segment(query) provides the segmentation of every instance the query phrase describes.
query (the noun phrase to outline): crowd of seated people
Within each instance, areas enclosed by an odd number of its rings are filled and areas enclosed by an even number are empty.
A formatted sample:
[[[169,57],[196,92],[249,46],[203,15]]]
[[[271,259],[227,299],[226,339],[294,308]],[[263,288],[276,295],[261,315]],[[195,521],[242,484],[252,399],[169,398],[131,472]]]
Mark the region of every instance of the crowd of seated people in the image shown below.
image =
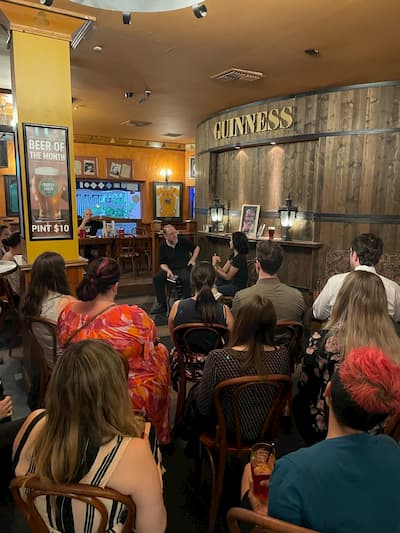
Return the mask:
[[[136,410],[151,421],[160,442],[169,443],[170,363],[166,347],[158,342],[156,328],[149,316],[137,306],[115,304],[120,274],[118,264],[112,258],[99,258],[91,263],[77,290],[78,300],[72,300],[67,284],[62,289],[42,281],[42,288],[29,287],[24,312],[40,314],[54,293],[59,304],[52,306],[54,320],[58,316],[59,345],[65,351],[58,357],[48,389],[45,411],[32,413],[20,431],[14,446],[16,475],[33,474],[54,482],[93,482],[100,463],[108,453],[116,454],[115,468],[104,474],[104,484],[132,497],[139,509],[136,526],[138,532],[165,531],[165,511],[162,499],[160,478],[147,441],[142,439],[140,425],[132,413]],[[399,449],[394,440],[371,433],[390,414],[400,412],[400,341],[388,312],[387,292],[381,278],[373,272],[358,269],[346,276],[338,292],[329,321],[306,342],[299,388],[292,407],[298,429],[306,444],[319,443],[284,457],[277,462],[270,481],[268,507],[263,506],[253,495],[250,468],[246,467],[242,483],[243,505],[289,522],[327,533],[396,531],[399,497],[395,485],[398,475]],[[216,385],[227,379],[247,375],[290,374],[288,350],[277,341],[274,333],[278,309],[290,308],[290,300],[301,321],[304,313],[304,300],[292,288],[283,286],[282,302],[273,290],[270,299],[265,293],[266,288],[281,285],[276,275],[282,260],[279,246],[271,243],[264,249],[260,247],[256,260],[259,282],[251,291],[236,299],[235,319],[226,306],[216,301],[212,291],[215,278],[221,269],[217,261],[197,263],[191,270],[192,296],[176,301],[168,317],[171,336],[175,327],[190,322],[227,325],[230,335],[225,348],[210,351],[205,338],[196,339],[194,350],[204,355],[198,383],[192,387],[186,404],[185,421],[192,439],[198,439],[200,429],[216,429],[212,395]],[[259,432],[260,419],[253,403],[248,407],[245,425],[249,441]],[[57,254],[51,254],[37,259],[36,271],[43,273],[41,262],[60,274],[62,263]],[[239,236],[232,239],[233,257],[245,256]],[[150,496],[143,494],[139,478],[148,475]],[[74,509],[68,514],[75,524],[81,524],[85,517]],[[71,462],[57,459],[70,452],[72,434],[76,440]],[[230,399],[226,396],[222,402],[229,426]],[[46,521],[53,519],[44,505],[41,511]],[[123,360],[129,362],[128,382]],[[89,399],[94,405],[86,409]],[[366,507],[369,497],[374,503]]]

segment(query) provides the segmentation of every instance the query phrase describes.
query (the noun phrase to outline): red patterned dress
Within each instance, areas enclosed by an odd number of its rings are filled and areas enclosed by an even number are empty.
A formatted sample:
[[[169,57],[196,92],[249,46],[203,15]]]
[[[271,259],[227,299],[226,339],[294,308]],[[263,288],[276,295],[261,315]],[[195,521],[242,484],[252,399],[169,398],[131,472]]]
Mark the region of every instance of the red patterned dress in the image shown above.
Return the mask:
[[[155,427],[159,441],[163,443],[169,442],[170,434],[169,418],[170,398],[170,375],[168,351],[163,344],[155,344],[157,336],[155,324],[151,318],[140,308],[134,305],[116,305],[103,312],[77,333],[70,341],[75,342],[87,339],[98,339],[108,342],[129,361],[129,371],[128,384],[132,403],[135,410],[144,411]],[[72,309],[74,302],[66,306],[58,317],[58,338],[61,348],[68,341],[72,334],[90,320],[90,315],[77,313]]]

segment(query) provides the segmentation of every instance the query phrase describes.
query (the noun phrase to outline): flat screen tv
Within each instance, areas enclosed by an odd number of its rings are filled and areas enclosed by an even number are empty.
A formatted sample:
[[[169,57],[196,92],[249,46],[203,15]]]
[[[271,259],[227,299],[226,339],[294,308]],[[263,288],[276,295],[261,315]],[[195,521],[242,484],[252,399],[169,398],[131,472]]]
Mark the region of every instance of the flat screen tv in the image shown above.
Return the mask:
[[[137,220],[142,218],[140,184],[132,182],[78,179],[76,191],[77,199],[77,208],[78,216],[83,216],[85,209],[90,208],[96,217],[105,217],[113,219],[122,219]]]

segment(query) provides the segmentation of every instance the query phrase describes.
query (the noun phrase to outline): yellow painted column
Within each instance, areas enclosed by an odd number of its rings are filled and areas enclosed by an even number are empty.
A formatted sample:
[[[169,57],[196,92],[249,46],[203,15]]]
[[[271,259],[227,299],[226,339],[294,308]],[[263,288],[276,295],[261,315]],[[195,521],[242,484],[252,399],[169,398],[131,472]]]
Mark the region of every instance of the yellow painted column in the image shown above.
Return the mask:
[[[66,260],[76,260],[78,256],[78,242],[74,164],[70,54],[70,41],[72,34],[81,28],[85,21],[94,19],[84,15],[17,0],[0,1],[0,22],[7,24],[11,34],[11,59],[12,87],[18,132],[18,148],[21,172],[21,188],[26,262],[31,263],[42,252],[51,250],[62,254]],[[58,201],[64,209],[63,214],[55,210],[44,213],[42,199],[47,200],[46,206]],[[23,124],[32,124],[24,129],[30,136],[29,146],[25,145]],[[68,154],[68,168],[63,162],[64,154]],[[70,216],[65,216],[69,202],[71,207]],[[65,128],[64,133],[50,127],[53,127]],[[72,225],[72,231],[66,231],[67,223]],[[29,213],[28,207],[29,201],[32,207]],[[69,186],[70,202],[67,192]],[[45,239],[41,240],[41,231]],[[61,179],[57,172],[62,174]]]

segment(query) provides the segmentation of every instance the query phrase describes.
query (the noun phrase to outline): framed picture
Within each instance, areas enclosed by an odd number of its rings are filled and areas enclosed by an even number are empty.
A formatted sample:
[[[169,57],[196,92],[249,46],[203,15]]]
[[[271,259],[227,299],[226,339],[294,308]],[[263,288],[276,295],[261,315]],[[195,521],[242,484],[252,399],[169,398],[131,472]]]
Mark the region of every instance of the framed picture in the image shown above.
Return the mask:
[[[96,157],[86,156],[75,157],[74,166],[75,164],[75,177],[90,177],[94,178],[98,177],[98,165]]]
[[[131,160],[119,159],[106,159],[107,171],[107,177],[111,178],[120,179],[133,179],[133,166]]]
[[[6,207],[6,216],[19,216],[19,194],[17,176],[11,175],[4,175],[4,187]]]
[[[183,184],[175,182],[153,182],[153,194],[154,218],[163,221],[182,221],[182,198]]]
[[[260,210],[260,205],[255,205],[243,204],[241,208],[241,214],[240,218],[239,231],[243,232],[250,238],[255,238],[257,230]]]
[[[195,156],[191,156],[189,160],[189,177],[191,178],[195,178],[196,176],[195,158]]]
[[[68,139],[68,129],[63,127],[23,123],[23,131],[26,179],[27,184],[28,222],[31,240],[72,239],[70,177]]]

